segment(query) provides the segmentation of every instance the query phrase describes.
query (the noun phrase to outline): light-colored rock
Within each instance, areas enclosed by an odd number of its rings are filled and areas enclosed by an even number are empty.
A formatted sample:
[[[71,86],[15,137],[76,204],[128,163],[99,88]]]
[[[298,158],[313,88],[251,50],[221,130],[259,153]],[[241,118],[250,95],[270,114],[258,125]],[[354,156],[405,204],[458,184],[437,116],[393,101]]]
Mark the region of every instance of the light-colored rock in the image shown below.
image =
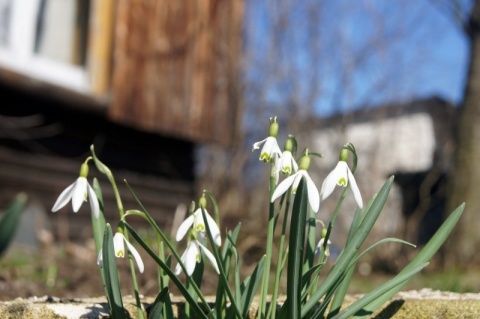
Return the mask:
[[[480,319],[480,294],[468,293],[455,293],[423,289],[418,291],[400,292],[381,309],[374,313],[371,318],[378,319],[466,319]],[[69,300],[49,297],[36,297],[27,299],[18,299],[10,301],[0,302],[0,319],[16,319],[20,318],[31,319],[92,319],[109,318],[106,298],[68,299]],[[125,306],[131,318],[138,318],[133,298],[125,297]],[[143,301],[146,308],[153,302],[154,298],[144,298]],[[181,298],[173,298],[172,302],[178,307],[181,303]],[[361,296],[348,296],[347,302],[353,302]],[[177,314],[178,309],[174,309]]]

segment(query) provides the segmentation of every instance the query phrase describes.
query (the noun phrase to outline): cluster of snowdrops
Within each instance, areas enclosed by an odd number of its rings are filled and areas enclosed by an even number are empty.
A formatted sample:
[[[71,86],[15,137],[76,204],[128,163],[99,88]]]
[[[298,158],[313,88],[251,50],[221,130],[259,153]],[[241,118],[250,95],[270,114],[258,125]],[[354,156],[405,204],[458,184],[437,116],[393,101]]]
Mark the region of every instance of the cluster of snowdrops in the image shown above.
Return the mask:
[[[214,194],[204,189],[196,205],[192,202],[188,216],[179,227],[174,241],[158,226],[141,202],[141,194],[137,194],[129,187],[138,204],[137,208],[125,210],[112,172],[96,155],[92,144],[91,154],[81,166],[78,179],[61,193],[51,210],[55,213],[71,201],[74,213],[79,210],[83,202],[88,201],[92,212],[92,227],[98,255],[97,262],[103,282],[111,316],[115,318],[126,318],[115,258],[129,256],[138,318],[177,318],[170,294],[171,285],[175,285],[186,301],[182,316],[186,318],[246,318],[250,316],[261,318],[331,318],[368,317],[404,286],[410,278],[424,268],[448,235],[463,211],[463,204],[447,219],[434,237],[398,275],[347,307],[342,307],[357,261],[369,251],[386,242],[414,245],[395,238],[386,238],[361,251],[361,247],[382,210],[393,182],[392,176],[365,207],[354,174],[357,164],[357,152],[350,142],[341,147],[338,163],[326,177],[319,191],[309,174],[311,160],[322,156],[305,148],[301,154],[297,155],[297,141],[293,135],[288,135],[282,151],[278,143],[279,124],[274,116],[270,120],[268,137],[254,144],[253,150],[260,150],[259,160],[269,165],[269,207],[265,214],[265,222],[268,228],[265,254],[258,262],[252,273],[244,279],[240,278],[241,259],[235,246],[241,226],[221,233],[219,208]],[[345,246],[332,266],[327,267],[331,233],[349,188],[353,193],[357,206]],[[135,262],[141,274],[144,270],[144,263],[134,243],[141,246],[158,265],[158,294],[154,302],[146,310],[137,286]],[[102,191],[98,180],[94,178],[91,186],[87,179],[91,160],[99,172],[106,175],[114,192],[120,219],[114,235],[109,223],[105,220]],[[219,277],[214,303],[209,303],[200,290],[206,259]],[[344,187],[339,201],[327,224],[315,217],[321,205],[337,186]],[[157,243],[152,248],[128,222],[129,216],[144,218],[156,233]],[[183,254],[178,253],[177,244],[186,239]],[[286,291],[280,291],[280,282],[286,276]],[[280,228],[280,239],[273,239],[277,228]],[[256,295],[258,302],[256,308],[251,305]],[[186,275],[182,281],[179,276],[183,271]],[[353,158],[349,167],[349,154]]]

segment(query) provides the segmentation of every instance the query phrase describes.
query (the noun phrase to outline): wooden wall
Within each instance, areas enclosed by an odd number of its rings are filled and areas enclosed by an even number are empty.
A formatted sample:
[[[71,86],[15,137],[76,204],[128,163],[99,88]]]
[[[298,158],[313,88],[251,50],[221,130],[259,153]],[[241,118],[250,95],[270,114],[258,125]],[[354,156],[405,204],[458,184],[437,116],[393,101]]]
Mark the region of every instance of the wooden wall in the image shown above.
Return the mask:
[[[243,0],[200,0],[196,1],[184,0],[168,1],[146,0],[119,0],[116,9],[113,48],[112,103],[109,108],[109,117],[121,123],[194,141],[220,143],[226,145],[230,144],[239,119],[239,106],[238,89],[243,11]]]
[[[108,121],[102,113],[92,111],[88,112],[84,107],[73,108],[55,99],[32,94],[0,83],[0,96],[5,107],[0,107],[0,211],[19,192],[26,192],[31,202],[38,207],[42,207],[52,224],[54,232],[59,238],[66,238],[65,229],[70,230],[69,239],[90,238],[91,228],[90,223],[89,204],[84,204],[78,214],[72,214],[71,204],[55,214],[50,211],[58,195],[78,177],[80,165],[90,155],[89,146],[94,143],[97,155],[114,173],[122,198],[125,209],[139,209],[138,205],[123,181],[127,180],[148,211],[162,227],[169,227],[178,204],[188,205],[198,197],[194,188],[195,181],[194,170],[194,143],[187,141],[144,132],[130,128]],[[108,220],[115,226],[118,219],[114,194],[106,177],[99,173],[93,164],[90,167],[89,182],[96,176],[102,187]],[[132,222],[142,221],[138,218],[133,218]]]

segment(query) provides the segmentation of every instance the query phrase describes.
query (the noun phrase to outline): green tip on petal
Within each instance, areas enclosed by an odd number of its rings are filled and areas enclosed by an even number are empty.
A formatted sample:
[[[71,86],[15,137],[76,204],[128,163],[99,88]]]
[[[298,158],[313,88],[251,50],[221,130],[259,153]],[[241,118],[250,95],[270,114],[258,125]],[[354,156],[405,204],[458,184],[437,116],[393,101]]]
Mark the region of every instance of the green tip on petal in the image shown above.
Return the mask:
[[[337,185],[340,186],[346,187],[348,183],[348,180],[345,178],[344,177],[340,178],[337,182]]]
[[[268,153],[264,152],[266,153],[262,153],[259,158],[261,160],[259,161],[266,162],[264,163],[270,162],[271,158]]]

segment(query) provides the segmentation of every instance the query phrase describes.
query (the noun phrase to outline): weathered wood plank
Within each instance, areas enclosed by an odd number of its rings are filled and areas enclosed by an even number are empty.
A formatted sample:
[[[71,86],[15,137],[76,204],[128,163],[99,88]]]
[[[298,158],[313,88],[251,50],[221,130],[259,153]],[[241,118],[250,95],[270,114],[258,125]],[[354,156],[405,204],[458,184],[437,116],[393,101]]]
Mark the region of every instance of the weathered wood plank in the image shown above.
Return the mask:
[[[239,73],[237,65],[241,47],[241,30],[243,11],[243,1],[225,1],[205,0],[192,2],[187,0],[167,1],[119,0],[117,6],[112,88],[113,102],[109,110],[109,116],[116,121],[151,131],[159,132],[196,141],[229,144],[232,138],[231,132],[236,129],[238,103],[239,99],[232,97]]]

